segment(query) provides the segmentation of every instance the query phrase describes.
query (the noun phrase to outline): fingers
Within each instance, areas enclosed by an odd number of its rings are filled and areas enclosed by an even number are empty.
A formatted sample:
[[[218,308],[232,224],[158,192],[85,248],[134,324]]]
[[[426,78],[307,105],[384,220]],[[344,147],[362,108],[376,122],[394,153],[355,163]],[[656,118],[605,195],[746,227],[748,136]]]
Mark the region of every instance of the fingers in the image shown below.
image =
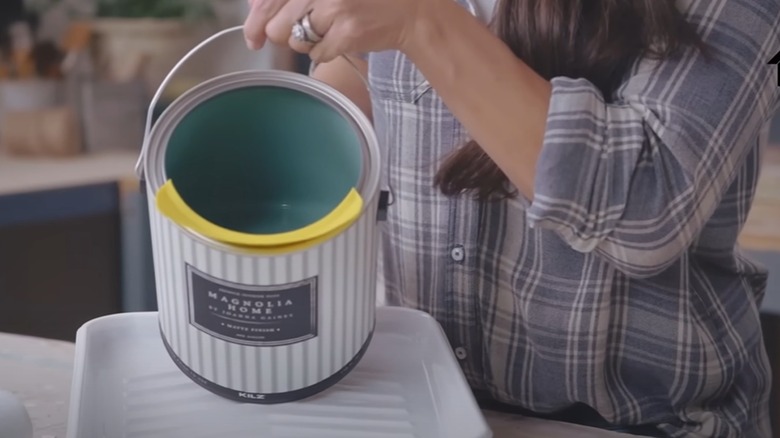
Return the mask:
[[[246,41],[249,48],[255,50],[262,48],[266,41],[266,27],[268,23],[279,11],[287,2],[287,0],[250,0],[250,12],[244,24],[244,32]]]
[[[262,48],[267,40],[279,45],[286,44],[294,50],[301,53],[309,53],[315,62],[327,62],[346,52],[347,38],[351,37],[349,26],[340,25],[341,30],[336,32],[331,29],[335,15],[335,8],[329,7],[331,2],[321,1],[313,8],[314,0],[247,0],[250,6],[250,12],[244,25],[244,31],[247,44],[250,48],[256,50]],[[292,29],[296,22],[309,12],[311,29],[324,39],[315,45],[304,41],[300,41],[292,36]]]
[[[317,63],[326,63],[331,61],[341,55],[349,52],[352,36],[356,34],[350,25],[351,21],[337,21],[332,23],[329,30],[320,43],[311,48],[309,55],[312,60]]]
[[[322,38],[329,32],[330,25],[327,16],[323,11],[326,7],[320,2],[315,9],[308,9],[304,11],[304,14],[308,12],[309,14],[309,23],[312,31]],[[300,53],[309,53],[314,46],[315,48],[315,43],[300,41],[290,34],[288,45],[294,50]]]
[[[309,10],[312,0],[288,0],[278,13],[270,20],[266,26],[266,35],[272,42],[282,45],[292,41],[291,36],[291,32],[294,24],[304,16]]]

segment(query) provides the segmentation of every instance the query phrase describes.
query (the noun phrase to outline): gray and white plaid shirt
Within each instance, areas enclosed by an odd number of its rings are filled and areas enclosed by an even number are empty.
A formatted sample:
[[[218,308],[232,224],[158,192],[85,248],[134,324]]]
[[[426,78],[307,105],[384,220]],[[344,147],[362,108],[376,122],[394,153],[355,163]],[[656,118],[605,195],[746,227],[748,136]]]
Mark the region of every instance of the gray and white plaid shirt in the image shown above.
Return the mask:
[[[676,59],[638,62],[610,105],[585,79],[556,77],[543,151],[538,166],[535,201],[530,205],[522,199],[480,204],[469,197],[444,197],[432,185],[440,159],[467,140],[467,134],[413,64],[399,52],[372,53],[369,58],[376,131],[386,153],[388,178],[396,193],[382,241],[388,304],[412,307],[429,312],[441,323],[471,385],[502,401],[540,412],[554,411],[578,402],[587,403],[611,422],[626,424],[654,423],[672,436],[729,437],[768,437],[769,370],[759,324],[759,306],[766,284],[766,271],[743,256],[736,242],[751,205],[770,119],[779,103],[775,67],[767,63],[780,48],[780,5],[778,0],[690,0],[678,2],[710,46],[710,59],[691,51]]]

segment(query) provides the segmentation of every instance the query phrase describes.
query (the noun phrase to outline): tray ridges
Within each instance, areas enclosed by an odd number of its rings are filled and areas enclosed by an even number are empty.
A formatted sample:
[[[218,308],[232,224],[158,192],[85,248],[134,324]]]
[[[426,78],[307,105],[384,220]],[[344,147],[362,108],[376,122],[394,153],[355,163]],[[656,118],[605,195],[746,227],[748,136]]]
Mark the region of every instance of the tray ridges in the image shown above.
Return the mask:
[[[90,323],[82,330],[77,347],[79,368],[74,371],[74,382],[85,381],[76,387],[72,405],[75,413],[67,438],[405,438],[487,438],[491,435],[462,378],[443,333],[432,318],[404,310],[384,308],[377,311],[377,332],[373,344],[357,368],[331,389],[302,401],[280,405],[241,404],[214,396],[179,372],[165,351],[159,336],[157,315],[153,313],[122,315]],[[453,404],[453,397],[461,401]],[[439,405],[446,396],[447,402]]]
[[[324,429],[340,437],[365,436],[414,437],[414,428],[411,414],[405,406],[407,401],[403,395],[403,386],[390,380],[378,378],[376,372],[365,371],[354,373],[326,393],[296,404],[270,406],[244,405],[226,400],[216,404],[212,395],[198,386],[193,386],[189,380],[178,372],[156,373],[125,379],[124,386],[125,430],[128,437],[143,437],[168,436],[175,429],[177,436],[195,436],[210,428],[214,419],[219,419],[218,424],[229,423],[232,437],[255,432],[260,427],[273,429],[273,436],[306,437],[321,436],[320,431]],[[224,434],[224,430],[208,432]]]
[[[237,436],[254,433],[261,429],[272,433],[268,436],[281,437],[303,437],[320,436],[319,431],[326,430],[330,433],[343,437],[361,433],[365,436],[414,437],[414,426],[409,412],[405,409],[376,406],[365,407],[347,406],[297,405],[282,409],[271,406],[258,406],[225,404],[218,407],[202,405],[198,408],[192,405],[174,405],[169,408],[157,406],[142,413],[138,411],[126,417],[124,427],[127,437],[140,437],[169,436],[174,430],[177,436],[194,436],[209,430],[204,436]],[[232,435],[224,435],[223,425],[229,425]]]

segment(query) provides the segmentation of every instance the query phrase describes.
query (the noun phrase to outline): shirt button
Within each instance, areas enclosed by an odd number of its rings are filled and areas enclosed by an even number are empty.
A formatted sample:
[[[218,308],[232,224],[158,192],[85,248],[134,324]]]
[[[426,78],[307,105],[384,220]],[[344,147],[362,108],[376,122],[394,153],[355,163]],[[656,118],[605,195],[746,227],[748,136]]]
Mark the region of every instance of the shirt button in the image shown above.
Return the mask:
[[[467,352],[465,348],[461,347],[457,347],[455,350],[455,354],[456,356],[459,360],[463,360],[466,359],[467,355]]]
[[[451,257],[453,261],[459,262],[463,261],[465,257],[465,251],[463,247],[459,245],[458,245],[451,250]]]

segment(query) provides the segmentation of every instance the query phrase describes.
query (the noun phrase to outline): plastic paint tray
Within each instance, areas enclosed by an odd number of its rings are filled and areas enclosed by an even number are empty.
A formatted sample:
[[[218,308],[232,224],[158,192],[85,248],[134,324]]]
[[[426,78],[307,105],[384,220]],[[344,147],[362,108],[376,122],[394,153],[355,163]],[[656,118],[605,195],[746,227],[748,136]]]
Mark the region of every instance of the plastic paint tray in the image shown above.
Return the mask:
[[[160,438],[164,437],[215,438],[315,437],[320,438],[490,438],[492,434],[470,391],[440,326],[428,314],[408,309],[381,307],[377,309],[377,324],[374,337],[366,354],[355,370],[337,385],[314,397],[295,403],[272,405],[243,404],[223,399],[201,388],[178,370],[164,349],[159,332],[156,312],[118,314],[97,319],[87,323],[78,331],[67,438]]]

